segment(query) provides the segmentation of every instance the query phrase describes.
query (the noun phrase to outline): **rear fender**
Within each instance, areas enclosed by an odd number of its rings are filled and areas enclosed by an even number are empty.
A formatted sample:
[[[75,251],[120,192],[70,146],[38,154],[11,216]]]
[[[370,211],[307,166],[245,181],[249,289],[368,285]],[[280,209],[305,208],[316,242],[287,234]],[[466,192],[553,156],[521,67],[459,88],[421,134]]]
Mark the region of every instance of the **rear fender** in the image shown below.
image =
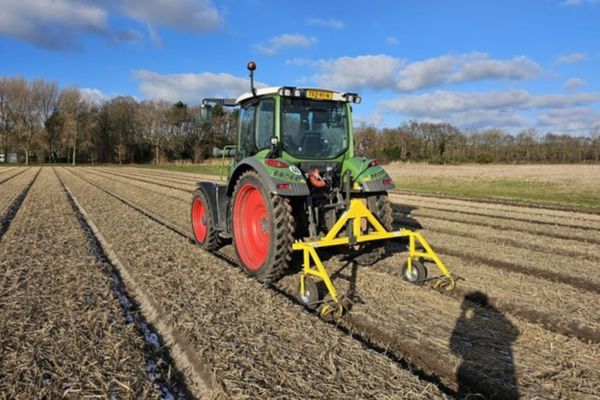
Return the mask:
[[[270,174],[265,165],[255,158],[247,158],[238,164],[232,174],[228,184],[226,192],[228,196],[232,196],[236,182],[243,173],[249,170],[253,170],[257,172],[262,180],[266,185],[269,192],[283,196],[307,196],[310,194],[309,189],[305,181],[297,182],[292,182],[275,177]],[[278,184],[282,184],[287,185],[285,189],[278,189]],[[277,169],[270,169],[275,173],[277,173]]]
[[[227,195],[227,186],[211,182],[198,182],[197,189],[203,191],[209,203],[209,208],[212,214],[212,218],[216,223],[217,229],[222,232],[227,232],[227,209],[229,198]]]

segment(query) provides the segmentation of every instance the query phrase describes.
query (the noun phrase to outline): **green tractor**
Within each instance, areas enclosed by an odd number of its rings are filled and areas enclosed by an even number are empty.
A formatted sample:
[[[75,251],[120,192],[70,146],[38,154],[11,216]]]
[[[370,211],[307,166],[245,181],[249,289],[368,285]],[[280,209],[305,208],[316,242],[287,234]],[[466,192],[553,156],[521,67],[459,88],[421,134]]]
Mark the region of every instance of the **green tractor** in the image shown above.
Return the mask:
[[[356,93],[343,93],[329,90],[283,86],[255,89],[254,84],[255,62],[249,62],[251,91],[235,99],[204,99],[203,105],[208,113],[215,104],[240,108],[237,145],[215,150],[214,156],[233,157],[226,183],[200,182],[193,196],[191,215],[193,231],[197,245],[212,252],[231,240],[244,271],[264,283],[270,283],[278,279],[289,266],[294,243],[319,239],[325,237],[349,208],[352,200],[359,200],[376,219],[386,232],[392,229],[392,213],[387,191],[395,187],[393,181],[377,160],[355,156],[352,123],[352,106],[362,101]],[[384,255],[384,240],[357,241],[352,226],[364,233],[375,230],[364,214],[357,223],[346,223],[348,229],[340,229],[335,237],[348,237],[347,254],[360,264],[372,264]],[[303,274],[299,297],[307,305],[316,301],[314,285]],[[409,269],[409,277],[413,281],[425,280],[424,271],[415,259]]]

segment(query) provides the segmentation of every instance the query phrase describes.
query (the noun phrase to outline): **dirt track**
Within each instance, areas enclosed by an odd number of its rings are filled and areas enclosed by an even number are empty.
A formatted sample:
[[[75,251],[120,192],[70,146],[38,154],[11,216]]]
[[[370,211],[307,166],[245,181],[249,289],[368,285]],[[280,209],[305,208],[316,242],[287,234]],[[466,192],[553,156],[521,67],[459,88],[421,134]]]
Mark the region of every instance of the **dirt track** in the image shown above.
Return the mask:
[[[469,281],[465,283],[465,289],[485,290],[495,302],[513,313],[517,318],[498,318],[498,314],[491,309],[483,309],[482,319],[486,321],[486,326],[474,326],[481,332],[478,340],[493,344],[498,332],[504,331],[509,337],[513,327],[521,332],[514,345],[519,385],[523,395],[528,398],[539,394],[552,397],[558,393],[568,396],[584,396],[581,392],[594,393],[589,381],[563,375],[577,375],[577,371],[594,371],[592,359],[597,356],[598,348],[596,344],[587,345],[577,340],[551,333],[539,327],[538,322],[544,325],[544,315],[572,328],[564,330],[559,327],[558,331],[577,336],[577,325],[597,329],[598,315],[591,306],[595,294],[575,287],[512,271],[494,269],[494,265],[480,265],[469,263],[461,267]],[[453,346],[450,337],[456,325],[456,318],[461,315],[460,302],[430,292],[390,281],[389,275],[378,270],[389,270],[400,263],[392,258],[381,262],[374,271],[360,269],[353,282],[354,290],[367,305],[354,305],[348,327],[362,329],[364,334],[372,333],[375,341],[380,341],[382,345],[391,345],[400,341],[405,344],[391,348],[399,354],[407,354],[416,365],[451,379],[461,359],[445,353]],[[176,177],[183,182],[177,185],[172,178],[165,184],[179,189],[166,188],[156,173],[146,175],[138,170],[131,174],[124,170],[116,170],[119,177],[109,180],[102,178],[107,172],[92,171],[85,177],[160,215],[187,230],[189,208],[175,205],[177,197],[185,203],[183,188],[192,186],[193,178],[188,178],[189,184],[182,178]],[[487,361],[498,360],[503,349],[497,354],[483,352],[471,361],[488,381],[494,382],[493,374],[506,375],[506,369],[486,369]],[[535,377],[543,373],[555,376],[540,386]],[[540,343],[556,343],[558,347],[547,355]],[[293,286],[297,280],[291,277],[282,281],[281,288]],[[498,246],[493,242],[484,242],[489,245],[480,249],[487,254]],[[571,368],[563,369],[562,359],[576,360]],[[436,239],[454,243],[456,237],[439,235]],[[496,327],[486,319],[507,322]],[[422,337],[415,334],[415,329],[426,329]],[[416,307],[412,302],[407,313],[406,299],[416,302]],[[343,278],[335,282],[345,291]],[[572,305],[567,304],[571,296],[575,296]],[[494,285],[494,273],[499,283]],[[546,318],[546,328],[552,328]],[[432,310],[440,311],[430,317]],[[579,297],[584,300],[583,305],[578,302]],[[435,235],[426,231],[426,237]],[[430,350],[421,352],[412,348]],[[353,275],[347,271],[341,275]],[[540,270],[548,267],[543,263]],[[537,295],[543,300],[540,305]],[[568,314],[575,315],[572,321]],[[555,296],[562,292],[566,296]],[[531,265],[539,263],[534,259]],[[435,245],[438,241],[430,239]],[[462,354],[459,346],[458,355]],[[109,173],[114,177],[115,171]]]

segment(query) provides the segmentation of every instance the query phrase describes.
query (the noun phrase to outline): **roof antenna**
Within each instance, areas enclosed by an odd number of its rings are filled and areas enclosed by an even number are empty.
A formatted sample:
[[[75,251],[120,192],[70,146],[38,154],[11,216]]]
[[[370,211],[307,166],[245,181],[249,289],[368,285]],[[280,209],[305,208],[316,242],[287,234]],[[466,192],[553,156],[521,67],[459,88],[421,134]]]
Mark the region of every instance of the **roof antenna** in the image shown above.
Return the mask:
[[[247,68],[250,72],[249,76],[250,76],[251,91],[254,97],[257,94],[256,89],[254,86],[254,72],[256,68],[256,63],[253,61],[249,61],[247,65]]]

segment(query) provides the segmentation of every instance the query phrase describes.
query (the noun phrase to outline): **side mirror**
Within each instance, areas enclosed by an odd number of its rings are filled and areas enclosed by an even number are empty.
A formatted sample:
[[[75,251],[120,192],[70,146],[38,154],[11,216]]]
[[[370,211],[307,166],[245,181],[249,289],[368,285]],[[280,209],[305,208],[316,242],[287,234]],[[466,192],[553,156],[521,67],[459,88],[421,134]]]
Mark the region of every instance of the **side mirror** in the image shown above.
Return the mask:
[[[280,155],[280,143],[277,137],[273,136],[270,140],[271,145],[269,154],[266,156],[270,158],[273,157],[279,157]]]

